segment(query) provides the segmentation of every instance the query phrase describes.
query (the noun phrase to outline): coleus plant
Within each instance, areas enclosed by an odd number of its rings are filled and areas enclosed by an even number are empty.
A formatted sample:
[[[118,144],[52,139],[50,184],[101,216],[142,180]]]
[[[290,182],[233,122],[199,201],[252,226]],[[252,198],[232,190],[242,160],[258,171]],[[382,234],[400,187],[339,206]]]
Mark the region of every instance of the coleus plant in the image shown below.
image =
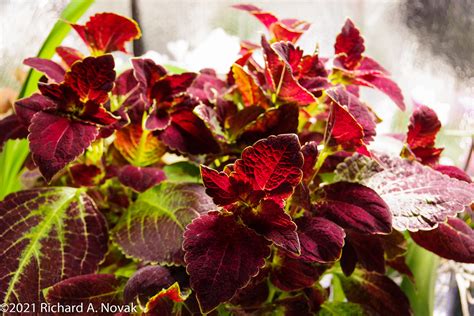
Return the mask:
[[[131,58],[131,68],[117,75],[113,55],[142,34],[135,21],[109,12],[95,15],[84,25],[71,25],[90,50],[89,57],[70,47],[57,47],[60,62],[30,57],[24,63],[45,74],[36,93],[15,103],[14,113],[0,121],[1,144],[8,139],[29,137],[31,156],[25,163],[29,180],[26,190],[13,193],[0,202],[0,217],[4,227],[0,240],[1,278],[0,295],[4,303],[111,304],[138,304],[142,313],[153,315],[395,315],[410,315],[410,302],[395,281],[397,276],[414,277],[405,262],[408,238],[445,259],[474,264],[474,232],[467,222],[474,199],[474,187],[469,176],[456,167],[438,164],[442,149],[435,147],[435,139],[441,125],[434,111],[422,104],[413,111],[400,155],[394,157],[371,149],[379,119],[368,104],[360,100],[360,87],[374,88],[387,94],[402,111],[406,108],[401,91],[384,68],[365,54],[364,40],[351,20],[347,20],[336,39],[334,57],[321,57],[317,51],[306,55],[295,43],[309,26],[308,22],[279,18],[252,5],[235,5],[259,19],[269,31],[269,37],[262,36],[260,44],[242,42],[241,57],[222,75],[211,69],[174,74],[149,59]],[[263,64],[252,56],[261,51]]]

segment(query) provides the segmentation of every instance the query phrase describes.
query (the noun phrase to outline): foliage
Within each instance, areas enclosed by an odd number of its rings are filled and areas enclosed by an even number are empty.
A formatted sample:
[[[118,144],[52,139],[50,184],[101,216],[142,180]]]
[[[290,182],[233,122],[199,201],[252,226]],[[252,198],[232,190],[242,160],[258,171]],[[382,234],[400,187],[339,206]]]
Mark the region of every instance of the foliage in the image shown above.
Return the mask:
[[[305,53],[295,44],[310,24],[293,19],[281,19],[252,5],[236,5],[237,9],[248,11],[264,24],[271,37],[262,36],[260,44],[242,43],[241,56],[223,77],[210,70],[174,73],[148,59],[132,58],[131,68],[117,75],[112,52],[126,52],[126,44],[142,34],[136,22],[112,13],[95,14],[85,25],[71,24],[92,53],[86,57],[73,48],[57,47],[60,63],[41,58],[28,58],[25,63],[43,73],[36,93],[15,103],[15,113],[0,122],[0,130],[11,138],[28,138],[31,156],[27,163],[31,179],[27,189],[7,196],[0,204],[0,217],[7,226],[0,242],[5,250],[0,256],[5,277],[0,288],[3,303],[21,302],[138,304],[144,313],[155,315],[233,314],[240,315],[406,315],[412,313],[409,299],[392,278],[395,274],[414,278],[405,260],[408,235],[411,241],[442,257],[466,263],[474,263],[474,236],[471,229],[457,214],[467,210],[474,201],[474,185],[464,171],[438,163],[442,149],[434,146],[440,123],[434,112],[424,105],[414,110],[400,156],[390,156],[371,150],[370,143],[374,140],[379,119],[367,103],[360,99],[359,90],[365,86],[385,93],[402,111],[406,107],[400,90],[383,67],[365,54],[364,40],[352,21],[347,20],[335,42],[335,55],[330,58]],[[332,284],[324,289],[319,281],[325,276],[332,276]],[[180,156],[180,162],[168,163],[171,155]],[[263,64],[253,56],[262,53]]]

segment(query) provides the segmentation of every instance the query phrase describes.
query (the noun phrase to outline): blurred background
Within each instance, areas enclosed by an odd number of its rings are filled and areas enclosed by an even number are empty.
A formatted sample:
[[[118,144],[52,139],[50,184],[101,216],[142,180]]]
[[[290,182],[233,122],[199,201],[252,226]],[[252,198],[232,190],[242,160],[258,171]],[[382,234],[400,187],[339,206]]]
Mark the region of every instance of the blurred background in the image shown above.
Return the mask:
[[[333,52],[334,41],[346,18],[350,17],[360,29],[365,38],[366,54],[378,61],[390,71],[404,93],[409,110],[402,114],[387,97],[378,92],[363,90],[363,97],[383,120],[378,129],[379,134],[394,132],[405,132],[411,109],[415,103],[428,105],[436,111],[444,126],[437,140],[437,145],[446,147],[441,163],[454,164],[474,175],[474,158],[471,159],[474,134],[474,1],[470,0],[290,0],[254,0],[249,2],[274,13],[279,17],[303,19],[313,24],[299,41],[299,45],[308,52],[313,51],[318,43],[322,56],[330,56]],[[212,67],[223,73],[227,72],[231,64],[238,56],[239,38],[257,42],[265,28],[256,19],[243,12],[232,9],[230,5],[244,1],[210,0],[97,0],[79,22],[84,22],[95,12],[110,11],[139,19],[143,34],[140,51],[158,62],[176,65],[186,69],[196,71],[205,67]],[[14,100],[28,69],[21,64],[24,58],[36,55],[44,40],[68,1],[64,0],[0,0],[0,113],[5,112]],[[439,280],[436,315],[451,315],[456,313],[457,300],[447,300],[451,279],[449,275]],[[62,44],[79,48],[85,52],[85,48],[77,35],[71,33]],[[124,69],[129,67],[128,56],[122,55],[118,67]],[[472,289],[468,283],[465,292],[466,297],[472,297]]]

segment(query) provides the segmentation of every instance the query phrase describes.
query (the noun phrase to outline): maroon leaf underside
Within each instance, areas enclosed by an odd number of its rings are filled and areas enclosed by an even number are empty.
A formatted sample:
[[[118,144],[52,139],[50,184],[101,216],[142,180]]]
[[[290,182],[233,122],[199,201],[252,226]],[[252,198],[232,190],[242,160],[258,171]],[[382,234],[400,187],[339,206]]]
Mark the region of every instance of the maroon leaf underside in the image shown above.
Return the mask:
[[[360,184],[345,182],[336,182],[322,188],[323,199],[315,204],[316,212],[346,229],[350,229],[356,232],[373,234],[380,233],[389,233],[392,229],[392,217],[388,206],[378,194],[373,190]]]
[[[364,40],[360,34],[359,30],[355,26],[353,22],[349,19],[347,19],[342,29],[340,34],[337,36],[335,45],[334,46],[336,54],[342,54],[338,58],[343,64],[346,69],[353,69],[357,67],[359,63],[362,58],[362,53],[365,51]]]
[[[176,281],[167,268],[160,266],[146,266],[135,272],[127,282],[124,289],[124,303],[131,303],[137,299],[142,304],[146,303],[150,298],[165,288],[169,287]]]
[[[190,278],[191,286],[196,293],[202,312],[208,312],[216,308],[219,304],[232,298],[237,290],[245,286],[264,264],[264,258],[270,254],[269,243],[250,229],[236,222],[235,217],[215,212],[211,212],[194,220],[187,228],[184,234],[184,239],[185,260]]]
[[[23,61],[24,64],[33,68],[45,74],[49,78],[55,82],[59,83],[63,81],[65,75],[65,71],[60,65],[53,61],[47,59],[39,58],[33,57],[35,58],[28,58]]]
[[[30,148],[32,155],[34,161],[47,181],[51,180],[53,176],[57,173],[69,163],[81,155],[84,151],[98,135],[98,131],[97,127],[77,121],[72,121],[65,117],[57,116],[44,112],[38,112],[33,118],[30,126],[28,139],[30,143]]]
[[[430,251],[444,258],[457,261],[457,262],[474,263],[474,230],[462,220],[455,218],[449,218],[446,223],[440,223],[436,229],[428,231],[411,232],[410,235],[417,244]]]
[[[301,246],[301,256],[295,258],[305,261],[323,263],[332,262],[338,259],[341,255],[342,248],[344,244],[344,240],[345,234],[343,229],[329,220],[318,217],[307,218],[309,217],[303,217],[296,220],[296,222],[298,229],[298,234]]]
[[[10,139],[17,139],[26,138],[28,134],[28,130],[26,126],[24,126],[16,115],[12,114],[0,120],[0,151],[1,151],[5,142]]]

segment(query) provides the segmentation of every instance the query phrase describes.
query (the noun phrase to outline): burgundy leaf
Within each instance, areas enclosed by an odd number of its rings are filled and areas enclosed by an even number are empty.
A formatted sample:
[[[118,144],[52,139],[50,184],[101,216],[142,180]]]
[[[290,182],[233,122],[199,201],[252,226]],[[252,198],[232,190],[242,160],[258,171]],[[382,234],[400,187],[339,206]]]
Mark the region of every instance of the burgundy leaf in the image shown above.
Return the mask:
[[[362,305],[370,314],[377,315],[412,315],[409,300],[396,283],[386,276],[375,273],[365,272],[359,272],[349,277],[339,275],[343,289],[348,301]]]
[[[455,166],[443,165],[437,165],[432,168],[437,171],[447,175],[452,178],[453,178],[470,183],[472,182],[471,177],[465,172],[461,169]]]
[[[470,263],[474,263],[474,230],[462,220],[455,218],[449,218],[446,223],[440,223],[436,229],[425,231],[411,232],[410,234],[412,238],[417,244],[442,257],[460,262]]]
[[[124,185],[133,189],[138,192],[143,192],[147,190],[156,185],[162,181],[166,179],[166,177],[163,171],[159,169],[150,167],[138,167],[127,165],[120,170],[118,176],[119,181]]]
[[[367,271],[372,271],[377,272],[381,274],[385,274],[385,268],[384,249],[380,240],[372,235],[366,234],[361,234],[349,231],[347,231],[346,242],[352,247],[357,258],[358,263]]]
[[[105,218],[100,214],[93,200],[80,190],[66,187],[56,187],[22,191],[8,195],[0,204],[0,221],[3,225],[2,237],[0,241],[1,252],[0,257],[0,272],[3,277],[0,287],[0,300],[5,303],[31,303],[38,304],[43,301],[41,290],[51,286],[61,281],[74,276],[96,272],[99,264],[103,259],[107,250],[108,235]]]
[[[352,69],[356,68],[359,64],[362,58],[362,53],[365,51],[364,40],[360,34],[359,30],[354,26],[353,22],[349,19],[347,19],[342,29],[340,34],[337,36],[335,45],[334,46],[336,55],[341,55],[336,59],[347,69]]]
[[[213,153],[217,153],[220,149],[218,144],[204,122],[193,113],[190,109],[184,108],[175,109],[171,114],[171,121],[168,127],[162,131],[158,131],[159,138],[167,145],[173,149],[175,149],[182,153],[196,154]]]
[[[84,151],[98,135],[97,127],[76,121],[72,121],[64,117],[57,116],[44,112],[39,112],[33,118],[29,129],[30,133],[28,137],[33,159],[35,163],[39,168],[42,174],[47,181],[51,181],[52,177],[70,162],[80,156]]]
[[[232,6],[233,8],[241,10],[246,11],[253,15],[263,24],[267,27],[267,29],[273,24],[278,21],[278,17],[277,19],[272,13],[266,12],[259,8],[253,5],[247,4],[237,4]]]
[[[271,253],[267,242],[253,231],[238,223],[234,217],[216,212],[211,212],[194,220],[187,228],[184,234],[184,242],[185,258],[192,288],[196,293],[202,312],[208,312],[217,307],[220,303],[230,300],[239,289],[245,286],[264,264],[264,259]]]
[[[359,184],[346,182],[337,182],[332,184],[324,186],[321,190],[321,199],[315,204],[316,212],[346,229],[350,229],[360,233],[389,233],[392,229],[392,218],[389,207],[379,195],[372,189]]]
[[[233,297],[231,301],[232,305],[247,306],[252,307],[259,306],[265,302],[268,297],[269,291],[267,280],[269,269],[262,268],[256,276],[252,278],[248,285],[238,291]]]
[[[186,73],[172,75],[168,75],[158,81],[152,86],[151,93],[151,97],[158,103],[169,100],[169,98],[177,94],[185,92],[191,85],[197,76],[197,74],[188,72]]]
[[[345,233],[342,228],[330,221],[323,218],[315,217],[311,218],[303,217],[296,220],[301,247],[301,254],[298,258],[305,261],[322,263],[335,261],[341,256],[341,252],[344,242]]]
[[[94,165],[79,164],[75,164],[69,168],[69,172],[71,176],[72,184],[77,187],[86,186],[94,186],[98,184],[100,179],[99,176],[102,174],[102,170],[98,167]]]
[[[201,164],[201,174],[203,182],[206,188],[206,193],[213,198],[213,201],[218,205],[224,206],[232,203],[236,202],[238,197],[234,191],[228,175],[223,172],[219,172],[213,169],[207,167]]]
[[[153,296],[162,290],[168,288],[176,281],[171,274],[168,268],[160,266],[146,266],[135,272],[127,282],[124,289],[124,302],[129,303],[134,302],[136,299],[143,305]]]
[[[41,94],[36,93],[29,97],[21,99],[15,102],[15,111],[19,119],[24,126],[29,126],[34,115],[38,112],[43,110],[52,109],[56,107],[56,103]]]
[[[7,140],[12,139],[26,138],[28,134],[28,128],[22,124],[17,115],[12,114],[0,120],[0,152],[2,149],[4,144]]]
[[[297,133],[299,109],[297,105],[293,104],[285,104],[275,108],[271,108],[256,118],[257,119],[241,129],[241,133],[239,140],[248,143],[254,143],[260,139],[265,138],[271,135],[277,135],[289,133]]]
[[[24,60],[24,64],[33,68],[45,74],[49,78],[58,83],[63,82],[65,74],[65,70],[61,66],[55,62],[47,59],[39,58],[33,57],[35,58],[28,58]]]
[[[275,286],[281,290],[286,291],[291,291],[300,290],[312,286],[319,278],[325,270],[323,267],[318,267],[302,260],[297,259],[282,255],[278,259],[276,264],[272,267],[270,279]]]
[[[306,183],[312,179],[315,172],[314,168],[317,160],[318,158],[318,154],[317,143],[313,141],[310,141],[305,144],[301,149],[304,158],[304,162],[302,170],[303,170],[303,179]]]
[[[240,213],[242,219],[245,224],[275,244],[291,253],[298,255],[300,254],[300,244],[296,230],[296,225],[288,214],[286,214],[282,206],[273,200],[269,199],[270,200],[265,199],[260,204],[256,211],[249,208],[244,208]]]
[[[101,311],[102,304],[117,305],[123,305],[122,294],[122,289],[125,282],[121,279],[112,274],[87,274],[73,277],[62,281],[44,290],[46,301],[50,304],[59,304],[63,306],[81,306],[89,308],[93,308],[97,311]],[[97,312],[96,315],[107,315],[110,313],[104,312]]]
[[[65,83],[77,93],[83,102],[90,100],[99,103],[105,102],[108,98],[108,93],[112,90],[115,77],[115,73],[114,68],[115,64],[112,55],[106,55],[98,57],[88,57],[81,61],[76,62],[66,74],[65,79]]]

